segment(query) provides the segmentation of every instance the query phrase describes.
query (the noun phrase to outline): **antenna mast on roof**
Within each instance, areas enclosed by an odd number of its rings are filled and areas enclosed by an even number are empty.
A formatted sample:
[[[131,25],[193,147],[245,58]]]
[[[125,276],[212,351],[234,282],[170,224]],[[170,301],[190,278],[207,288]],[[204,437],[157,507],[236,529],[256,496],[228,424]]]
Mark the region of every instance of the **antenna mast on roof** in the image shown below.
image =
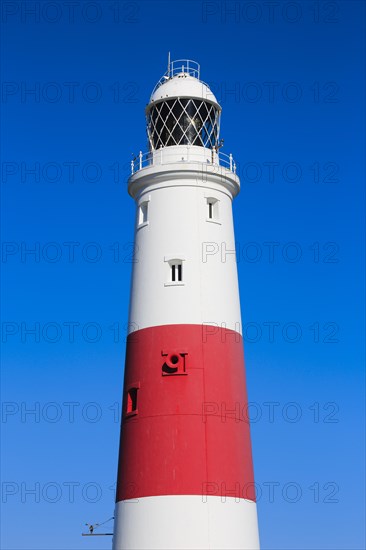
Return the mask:
[[[169,79],[170,77],[170,63],[171,65],[170,56],[170,50],[168,53],[168,62],[167,75]]]

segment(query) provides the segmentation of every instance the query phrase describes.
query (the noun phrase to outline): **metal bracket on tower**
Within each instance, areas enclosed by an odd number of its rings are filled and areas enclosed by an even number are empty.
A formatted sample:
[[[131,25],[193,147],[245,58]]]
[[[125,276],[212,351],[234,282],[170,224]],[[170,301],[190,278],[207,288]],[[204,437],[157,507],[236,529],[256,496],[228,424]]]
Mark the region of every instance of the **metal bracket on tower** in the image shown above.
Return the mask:
[[[85,525],[89,528],[89,533],[82,533],[81,536],[113,536],[114,533],[96,533],[93,531],[102,525],[114,519],[114,517],[112,517],[107,520],[101,523],[91,524],[86,523]]]

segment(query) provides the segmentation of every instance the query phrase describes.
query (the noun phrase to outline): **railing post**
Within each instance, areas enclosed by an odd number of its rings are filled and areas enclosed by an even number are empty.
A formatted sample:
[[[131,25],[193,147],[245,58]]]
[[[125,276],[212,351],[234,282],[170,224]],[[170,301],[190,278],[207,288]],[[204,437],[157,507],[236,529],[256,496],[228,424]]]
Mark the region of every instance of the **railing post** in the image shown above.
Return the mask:
[[[134,161],[132,158],[131,163],[131,174],[134,174]]]
[[[236,164],[234,161],[234,174],[236,174]]]
[[[230,171],[233,171],[233,157],[231,153],[230,153],[229,157],[230,165]]]
[[[139,154],[139,169],[143,168],[142,167],[142,151],[140,151]]]

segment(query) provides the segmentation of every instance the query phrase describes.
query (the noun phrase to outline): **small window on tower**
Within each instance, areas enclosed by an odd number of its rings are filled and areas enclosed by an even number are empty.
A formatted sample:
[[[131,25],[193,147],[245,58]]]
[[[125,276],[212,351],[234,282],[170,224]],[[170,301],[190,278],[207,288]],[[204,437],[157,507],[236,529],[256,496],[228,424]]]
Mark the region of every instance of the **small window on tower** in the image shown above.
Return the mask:
[[[148,222],[148,201],[144,201],[146,202],[142,202],[139,206],[138,219],[138,225],[140,225],[144,224]]]
[[[138,388],[136,387],[131,387],[127,390],[126,395],[126,403],[125,414],[128,415],[137,414],[137,404]]]
[[[184,286],[185,284],[183,276],[183,264],[185,260],[184,255],[175,255],[164,256],[164,262],[166,262],[166,272],[164,284],[166,286]]]
[[[171,265],[171,281],[174,282],[182,282],[183,278],[182,277],[182,262],[180,261],[174,261]]]
[[[207,221],[211,221],[218,222],[219,220],[219,203],[218,199],[210,197],[208,197],[207,199],[206,197],[207,205]]]
[[[208,217],[209,219],[213,219],[213,202],[209,200],[208,203]]]

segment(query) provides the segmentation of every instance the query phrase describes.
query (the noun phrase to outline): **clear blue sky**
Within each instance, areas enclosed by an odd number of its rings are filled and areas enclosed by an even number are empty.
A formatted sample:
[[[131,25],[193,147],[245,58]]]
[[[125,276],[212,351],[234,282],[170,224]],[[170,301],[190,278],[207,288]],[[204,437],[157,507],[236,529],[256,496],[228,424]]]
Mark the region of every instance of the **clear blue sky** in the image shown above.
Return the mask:
[[[234,153],[243,186],[234,206],[249,396],[253,418],[252,437],[262,549],[354,550],[366,547],[363,530],[364,326],[364,268],[362,260],[364,233],[363,163],[365,118],[364,107],[364,3],[360,1],[336,2],[232,2],[79,2],[72,8],[65,2],[40,2],[40,15],[27,13],[33,2],[3,2],[2,73],[2,142],[3,250],[3,402],[2,433],[7,442],[2,452],[2,548],[9,550],[109,549],[110,538],[81,539],[82,523],[103,521],[113,515],[119,434],[118,408],[122,387],[135,206],[125,190],[131,154],[146,149],[144,108],[154,85],[165,70],[168,49],[175,58],[192,58],[201,64],[201,78],[211,84],[223,106],[222,129],[226,153]],[[33,326],[40,337],[25,332]],[[35,247],[36,255],[25,253]]]

